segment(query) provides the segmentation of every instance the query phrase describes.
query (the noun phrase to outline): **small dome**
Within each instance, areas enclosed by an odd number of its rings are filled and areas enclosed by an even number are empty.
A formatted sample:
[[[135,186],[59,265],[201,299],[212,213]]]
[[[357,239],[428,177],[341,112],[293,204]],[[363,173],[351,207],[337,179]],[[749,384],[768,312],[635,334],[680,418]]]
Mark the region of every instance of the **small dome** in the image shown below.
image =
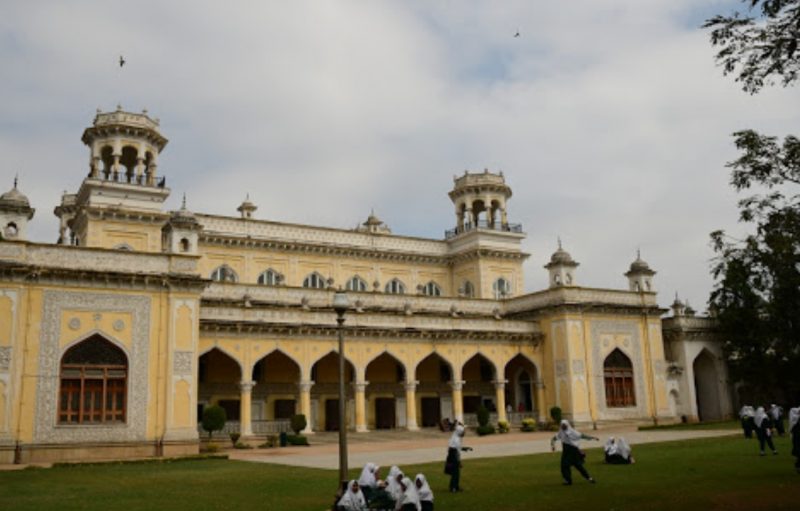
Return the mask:
[[[169,223],[176,226],[189,227],[199,226],[199,223],[194,213],[188,210],[186,206],[186,196],[184,195],[181,208],[179,210],[171,212]]]
[[[30,207],[30,203],[28,198],[17,189],[17,184],[15,179],[14,187],[9,191],[1,195],[0,196],[0,205],[12,206],[19,207]]]
[[[631,263],[630,268],[630,272],[636,273],[647,272],[652,271],[649,266],[647,262],[638,257],[635,261]]]
[[[571,256],[568,252],[559,247],[557,251],[553,253],[550,260],[551,264],[568,264],[575,263]]]
[[[361,232],[380,233],[387,234],[391,233],[391,229],[381,220],[375,215],[374,210],[372,210],[369,215],[365,222],[364,222],[354,230]]]

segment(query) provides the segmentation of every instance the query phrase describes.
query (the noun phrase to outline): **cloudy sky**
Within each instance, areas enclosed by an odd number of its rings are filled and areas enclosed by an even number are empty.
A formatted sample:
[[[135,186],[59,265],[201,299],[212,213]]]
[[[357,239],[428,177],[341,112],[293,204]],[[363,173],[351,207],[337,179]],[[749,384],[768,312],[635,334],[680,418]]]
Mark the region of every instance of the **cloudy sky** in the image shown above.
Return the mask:
[[[559,237],[579,263],[578,283],[591,287],[626,287],[623,275],[638,249],[656,271],[661,305],[669,305],[676,291],[703,310],[711,287],[709,232],[720,228],[742,234],[725,163],[736,157],[730,133],[752,127],[778,136],[796,132],[800,102],[796,89],[774,89],[749,97],[714,65],[707,34],[698,28],[708,16],[743,6],[739,1],[704,0],[434,1],[151,2],[5,1],[0,6],[0,188],[9,188],[15,172],[37,211],[30,237],[50,242],[58,236],[53,210],[63,190],[75,191],[88,169],[88,151],[79,140],[98,108],[149,109],[170,141],[158,166],[173,191],[168,207],[175,210],[186,191],[191,209],[232,216],[247,192],[259,207],[258,218],[348,228],[365,219],[371,207],[398,234],[439,238],[456,220],[447,194],[454,174],[485,169],[503,170],[514,194],[509,204],[509,220],[522,223],[527,236],[526,288],[531,292],[547,285],[545,265]],[[129,62],[121,71],[115,62],[121,52]]]

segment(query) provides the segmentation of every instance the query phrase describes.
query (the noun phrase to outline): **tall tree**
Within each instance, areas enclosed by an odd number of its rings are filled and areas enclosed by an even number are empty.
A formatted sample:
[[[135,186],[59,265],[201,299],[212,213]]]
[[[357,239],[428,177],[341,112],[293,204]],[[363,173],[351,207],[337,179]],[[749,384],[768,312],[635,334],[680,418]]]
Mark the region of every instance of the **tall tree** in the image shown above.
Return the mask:
[[[753,387],[757,396],[767,397],[780,388],[787,398],[800,399],[800,196],[797,191],[800,181],[800,140],[788,135],[780,144],[777,138],[746,130],[734,133],[735,145],[742,152],[738,159],[727,164],[731,171],[731,185],[739,192],[756,188],[762,191],[739,201],[740,220],[754,225],[754,232],[742,240],[732,240],[722,230],[711,233],[712,245],[717,255],[712,271],[716,283],[709,300],[710,308],[716,310],[733,378]],[[711,44],[721,47],[716,57],[726,75],[734,73],[746,92],[756,94],[766,85],[791,85],[797,81],[800,68],[800,0],[743,0],[752,15],[744,16],[737,12],[727,16],[719,15],[707,20],[703,27],[711,29]]]

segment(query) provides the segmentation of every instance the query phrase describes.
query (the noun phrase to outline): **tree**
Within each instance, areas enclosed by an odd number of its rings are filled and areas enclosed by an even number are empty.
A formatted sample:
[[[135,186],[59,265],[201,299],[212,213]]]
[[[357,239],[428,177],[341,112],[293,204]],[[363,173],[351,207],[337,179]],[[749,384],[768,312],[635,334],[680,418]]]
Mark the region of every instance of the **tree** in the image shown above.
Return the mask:
[[[227,420],[225,409],[217,405],[208,407],[203,410],[202,421],[202,427],[209,435],[209,439],[211,439],[213,432],[222,430]]]
[[[712,245],[717,255],[712,270],[716,282],[709,301],[709,308],[716,311],[732,378],[753,387],[757,399],[775,396],[776,391],[782,391],[785,398],[800,399],[800,295],[800,198],[796,188],[800,183],[800,140],[788,135],[781,144],[776,137],[762,135],[750,129],[734,133],[735,144],[742,156],[727,165],[731,170],[731,185],[739,192],[757,187],[764,192],[739,200],[740,220],[754,225],[754,232],[742,240],[732,240],[722,230],[711,233]],[[782,86],[792,85],[798,78],[800,59],[797,49],[800,38],[800,0],[742,0],[762,18],[742,17],[738,14],[710,18],[703,27],[712,28],[711,43],[722,47],[716,57],[726,74],[737,73],[736,81],[742,82],[744,91],[754,94],[779,79]]]
[[[706,21],[703,28],[712,28],[710,35],[712,45],[721,47],[716,56],[716,60],[723,68],[724,75],[736,74],[736,81],[741,82],[745,91],[752,94],[757,93],[764,85],[774,85],[778,79],[784,87],[797,80],[800,69],[800,52],[798,52],[798,39],[800,39],[800,0],[743,0],[744,4],[749,4],[749,12],[760,14],[760,19],[753,16],[742,16],[738,11],[726,16],[718,15]]]

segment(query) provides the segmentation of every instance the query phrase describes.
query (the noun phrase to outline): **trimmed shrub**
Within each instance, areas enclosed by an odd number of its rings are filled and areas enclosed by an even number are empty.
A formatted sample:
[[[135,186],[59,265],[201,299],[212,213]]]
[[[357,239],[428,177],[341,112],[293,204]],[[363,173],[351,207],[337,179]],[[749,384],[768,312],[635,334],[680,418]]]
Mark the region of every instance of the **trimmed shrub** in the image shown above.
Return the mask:
[[[292,430],[296,436],[300,435],[300,432],[304,430],[307,426],[307,422],[306,418],[304,414],[297,414],[292,416],[290,422],[290,426]]]
[[[481,426],[477,426],[476,431],[479,436],[483,436],[496,433],[495,432],[495,430],[494,426],[490,425],[485,425]]]
[[[203,429],[209,433],[209,440],[212,436],[214,431],[220,431],[224,428],[227,418],[225,410],[222,407],[214,405],[216,406],[211,406],[204,409],[201,424]]]
[[[522,420],[521,431],[528,432],[532,432],[537,430],[537,424],[534,418],[526,418]]]
[[[236,446],[241,436],[241,434],[236,432],[234,432],[229,435],[233,445]]]
[[[504,433],[508,433],[510,429],[510,424],[506,421],[498,421],[497,428],[497,432],[502,434]]]
[[[250,445],[243,442],[238,442],[234,444],[234,448],[239,449],[250,449],[254,448]]]
[[[296,445],[307,446],[309,445],[307,437],[300,435],[287,435],[287,440],[288,444],[292,445]]]
[[[556,406],[555,406],[550,409],[550,415],[553,420],[556,424],[560,424],[560,423],[562,419],[562,411],[560,407]]]
[[[480,427],[486,427],[489,423],[489,419],[490,415],[489,411],[486,407],[481,405],[477,410],[477,420]]]

